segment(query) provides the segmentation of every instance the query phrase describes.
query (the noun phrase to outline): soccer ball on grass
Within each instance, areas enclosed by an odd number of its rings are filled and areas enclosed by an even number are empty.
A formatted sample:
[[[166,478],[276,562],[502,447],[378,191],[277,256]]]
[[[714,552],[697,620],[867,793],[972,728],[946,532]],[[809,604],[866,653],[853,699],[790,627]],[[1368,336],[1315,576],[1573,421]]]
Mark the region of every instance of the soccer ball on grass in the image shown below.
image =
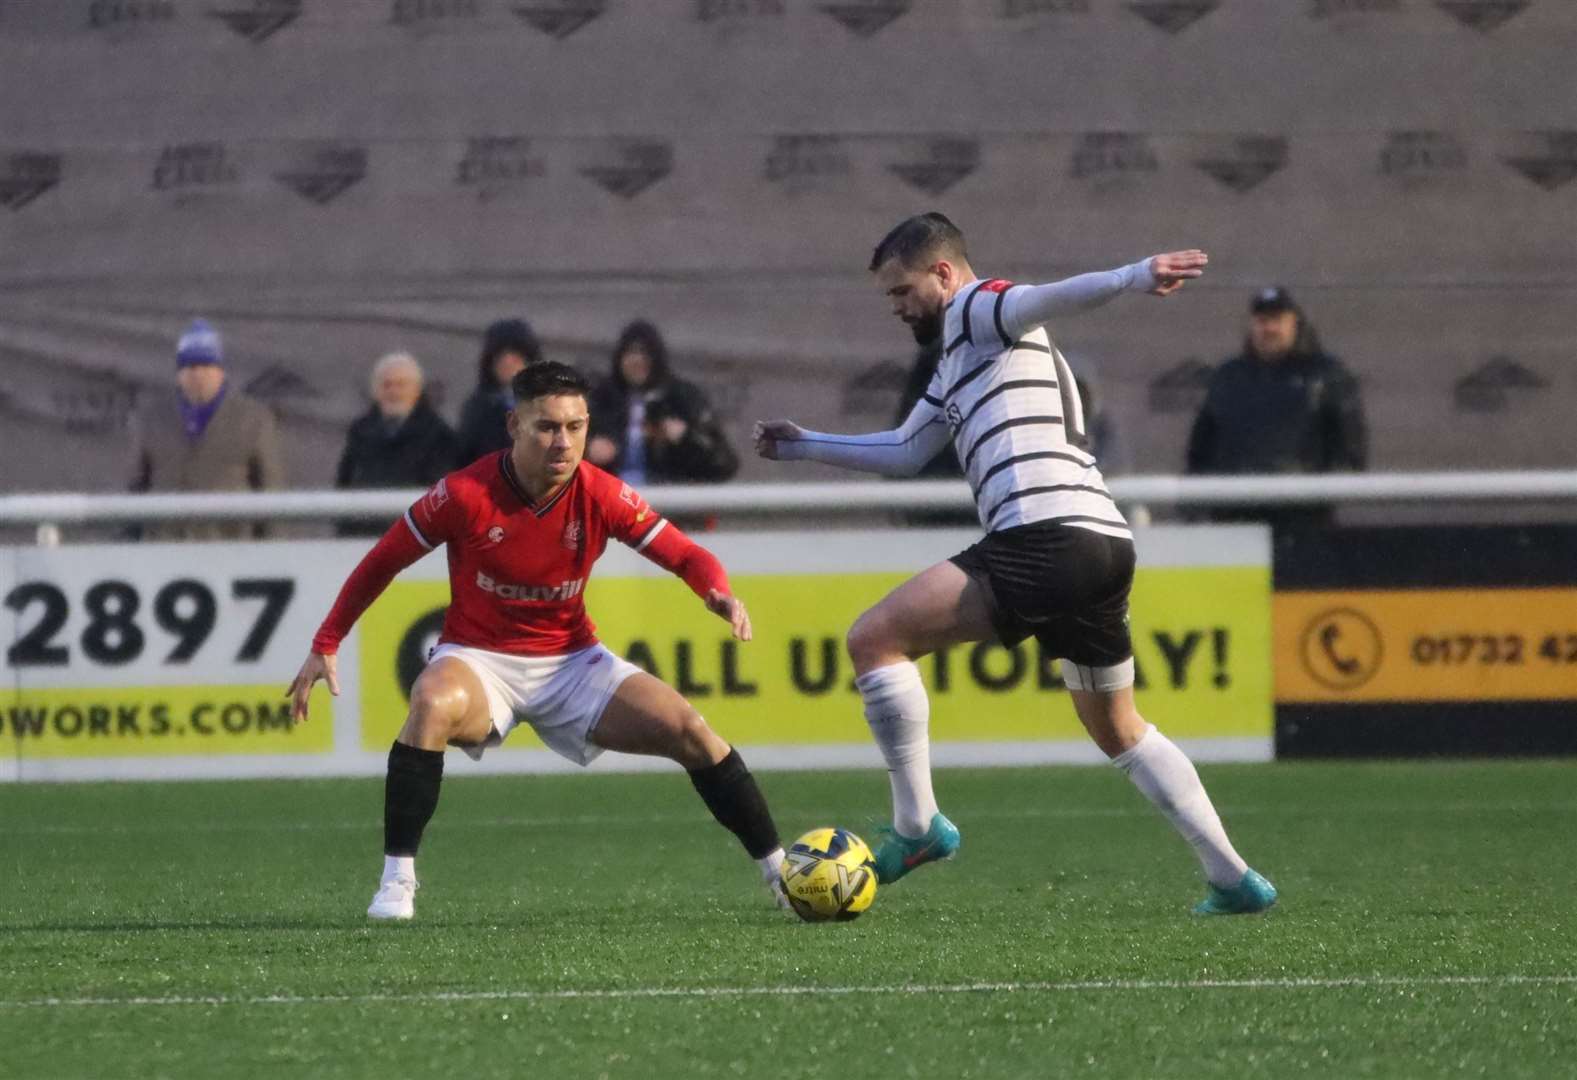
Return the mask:
[[[781,886],[793,910],[806,922],[851,921],[868,908],[875,898],[877,884],[872,852],[863,840],[847,830],[829,827],[814,830],[803,835],[787,849],[781,869]]]

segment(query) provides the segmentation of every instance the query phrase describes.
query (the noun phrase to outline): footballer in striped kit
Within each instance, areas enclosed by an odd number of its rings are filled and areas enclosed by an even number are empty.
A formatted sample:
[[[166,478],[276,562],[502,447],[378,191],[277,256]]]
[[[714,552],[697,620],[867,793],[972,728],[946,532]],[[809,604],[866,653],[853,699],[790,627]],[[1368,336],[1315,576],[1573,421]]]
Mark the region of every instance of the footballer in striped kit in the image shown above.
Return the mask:
[[[940,343],[942,355],[927,390],[898,429],[859,436],[815,432],[783,419],[756,424],[757,452],[768,459],[817,461],[891,476],[912,476],[951,440],[972,492],[984,538],[901,585],[856,621],[846,640],[868,724],[888,766],[895,815],[873,854],[876,873],[883,885],[960,850],[961,832],[938,808],[930,770],[929,703],[915,659],[964,642],[996,641],[1011,648],[1033,635],[1047,655],[1056,656],[1079,718],[1094,742],[1181,833],[1201,862],[1209,888],[1197,914],[1237,914],[1266,910],[1277,891],[1236,853],[1189,758],[1136,710],[1128,602],[1135,566],[1134,538],[1088,449],[1083,411],[1070,369],[1046,324],[1135,292],[1167,297],[1203,274],[1209,258],[1198,248],[1163,253],[1114,269],[1034,286],[975,274],[962,233],[947,217],[934,211],[901,221],[877,245],[868,268],[891,307],[920,344]]]

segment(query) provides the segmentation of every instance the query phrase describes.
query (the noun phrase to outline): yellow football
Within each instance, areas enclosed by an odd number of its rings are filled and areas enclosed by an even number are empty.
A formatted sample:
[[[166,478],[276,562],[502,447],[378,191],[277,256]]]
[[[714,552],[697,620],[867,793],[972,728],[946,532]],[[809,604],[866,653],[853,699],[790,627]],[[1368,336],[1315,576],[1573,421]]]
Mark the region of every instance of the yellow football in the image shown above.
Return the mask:
[[[787,848],[781,870],[781,886],[793,909],[803,920],[811,922],[852,920],[871,906],[876,894],[877,882],[872,853],[860,837],[844,829],[829,827],[809,831]]]

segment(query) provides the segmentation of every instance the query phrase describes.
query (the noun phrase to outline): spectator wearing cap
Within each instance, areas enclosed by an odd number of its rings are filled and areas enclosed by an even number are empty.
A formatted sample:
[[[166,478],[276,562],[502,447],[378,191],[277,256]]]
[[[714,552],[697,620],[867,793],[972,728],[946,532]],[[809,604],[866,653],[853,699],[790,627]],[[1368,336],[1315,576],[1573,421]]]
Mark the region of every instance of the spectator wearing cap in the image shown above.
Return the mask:
[[[336,473],[336,488],[427,488],[458,465],[458,441],[455,433],[432,406],[425,392],[425,375],[419,362],[408,352],[392,352],[378,359],[370,377],[371,407],[351,425]],[[365,520],[339,522],[336,532],[348,536],[381,536],[388,521]]]
[[[212,492],[280,489],[285,484],[275,418],[267,406],[230,386],[226,373],[221,336],[207,321],[198,318],[178,340],[176,351],[176,394],[173,401],[162,398],[139,415],[132,490],[151,492]],[[161,524],[144,532],[149,539],[233,539],[259,534],[246,523],[191,521]]]
[[[674,375],[665,342],[654,323],[639,319],[624,326],[611,353],[609,376],[595,388],[589,401],[590,423],[585,459],[633,484],[699,483],[727,481],[738,470],[739,461],[706,394],[698,386]]]
[[[511,444],[506,428],[507,417],[514,404],[510,384],[514,375],[523,368],[542,359],[541,343],[530,325],[520,318],[495,321],[485,330],[478,371],[478,385],[462,406],[458,428],[459,449],[458,468],[468,464],[488,453],[507,448]]]
[[[1248,334],[1242,352],[1221,364],[1212,375],[1204,402],[1192,428],[1187,449],[1186,471],[1191,474],[1293,474],[1363,470],[1367,462],[1367,435],[1357,381],[1339,359],[1323,350],[1313,326],[1285,288],[1271,287],[1256,293],[1251,302]],[[1327,524],[1331,518],[1330,506],[1259,507],[1222,508],[1215,516],[1218,520],[1266,520],[1284,526]]]

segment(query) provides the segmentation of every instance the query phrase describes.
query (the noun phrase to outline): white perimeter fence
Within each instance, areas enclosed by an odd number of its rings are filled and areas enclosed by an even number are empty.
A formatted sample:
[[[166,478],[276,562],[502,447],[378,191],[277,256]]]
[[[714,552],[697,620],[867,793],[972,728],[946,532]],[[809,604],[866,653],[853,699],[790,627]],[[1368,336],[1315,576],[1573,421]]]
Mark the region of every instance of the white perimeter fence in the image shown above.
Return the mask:
[[[1108,485],[1118,502],[1182,507],[1327,503],[1492,502],[1577,499],[1577,470],[1439,472],[1270,476],[1196,477],[1137,475],[1111,479]],[[195,520],[323,521],[357,517],[397,517],[423,493],[419,489],[373,491],[308,491],[253,493],[131,494],[80,493],[0,495],[0,526],[49,526]],[[861,514],[876,511],[971,509],[968,487],[956,480],[851,482],[780,483],[658,487],[642,490],[651,502],[669,514]]]

